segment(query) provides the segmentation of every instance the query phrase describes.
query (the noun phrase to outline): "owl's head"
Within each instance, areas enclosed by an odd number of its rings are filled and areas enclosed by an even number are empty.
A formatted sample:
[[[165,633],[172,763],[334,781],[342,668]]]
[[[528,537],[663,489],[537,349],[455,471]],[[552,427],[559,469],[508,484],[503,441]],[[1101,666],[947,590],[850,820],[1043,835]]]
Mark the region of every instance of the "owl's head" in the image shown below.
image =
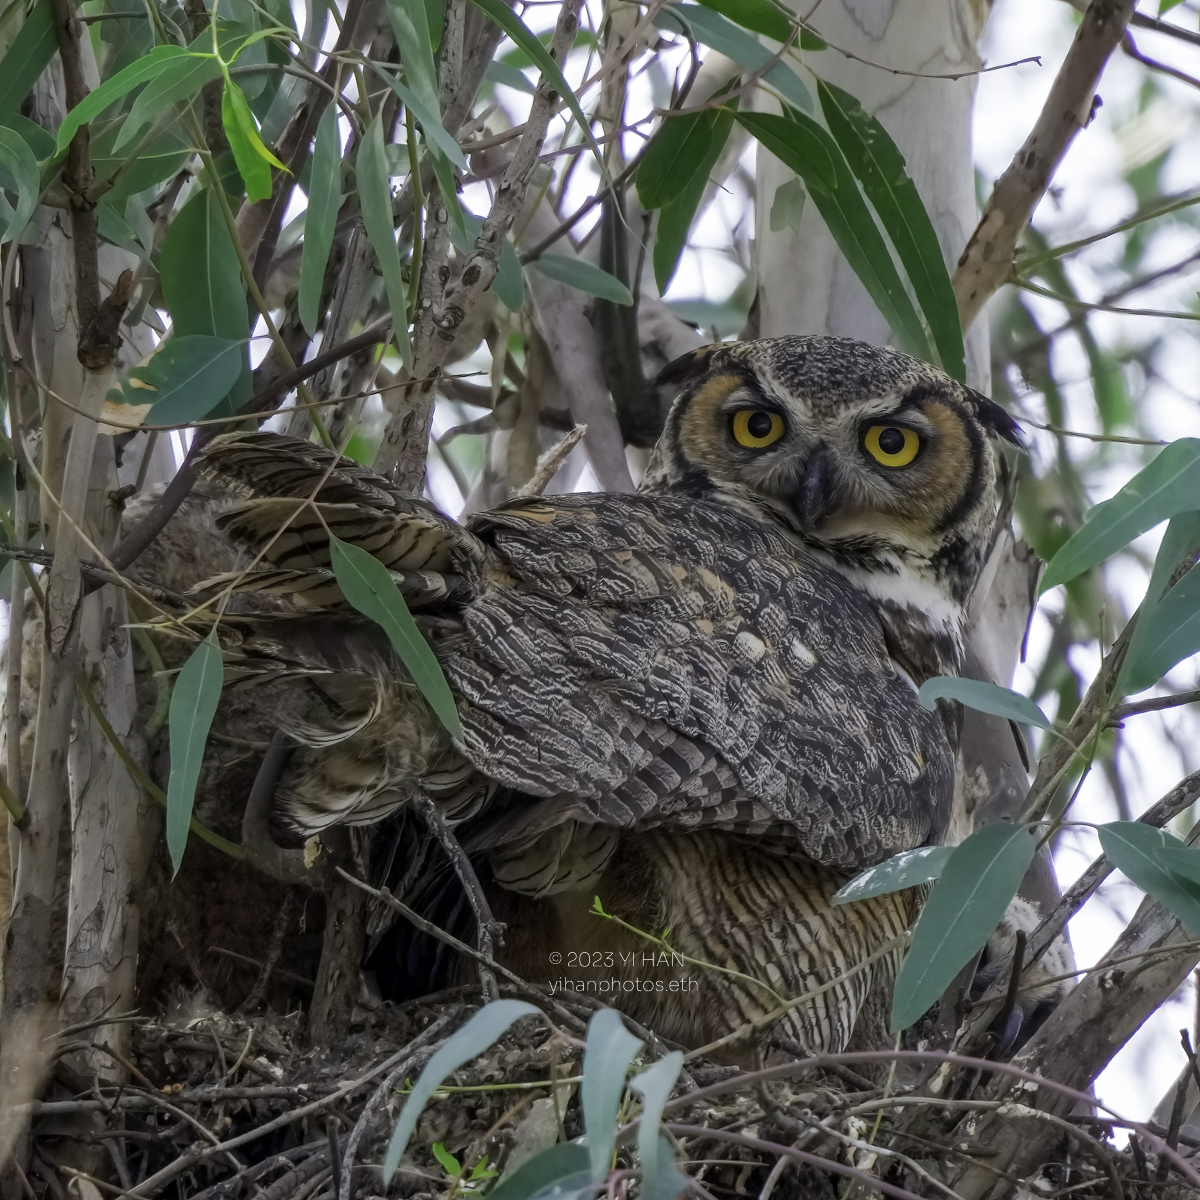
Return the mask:
[[[765,508],[883,600],[907,596],[909,604],[922,605],[921,582],[961,608],[970,594],[988,546],[997,509],[993,444],[999,438],[1020,446],[1019,427],[999,405],[941,372],[904,354],[846,338],[793,336],[703,347],[665,367],[658,383],[682,385],[647,474],[646,489],[703,493],[760,512]]]

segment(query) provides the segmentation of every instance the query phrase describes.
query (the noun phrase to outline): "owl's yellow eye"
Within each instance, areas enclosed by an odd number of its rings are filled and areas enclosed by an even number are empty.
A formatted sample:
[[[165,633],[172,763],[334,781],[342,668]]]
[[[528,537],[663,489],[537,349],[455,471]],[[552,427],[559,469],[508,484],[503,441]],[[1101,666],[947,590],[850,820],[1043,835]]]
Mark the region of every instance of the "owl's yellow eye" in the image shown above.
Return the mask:
[[[733,414],[731,425],[733,435],[738,444],[748,449],[758,449],[767,447],[778,441],[783,435],[785,427],[782,417],[775,413],[764,410],[742,410]]]
[[[895,426],[876,425],[869,428],[865,435],[863,443],[868,453],[880,464],[889,467],[901,467],[909,465],[916,457],[920,448],[920,440],[913,430]]]

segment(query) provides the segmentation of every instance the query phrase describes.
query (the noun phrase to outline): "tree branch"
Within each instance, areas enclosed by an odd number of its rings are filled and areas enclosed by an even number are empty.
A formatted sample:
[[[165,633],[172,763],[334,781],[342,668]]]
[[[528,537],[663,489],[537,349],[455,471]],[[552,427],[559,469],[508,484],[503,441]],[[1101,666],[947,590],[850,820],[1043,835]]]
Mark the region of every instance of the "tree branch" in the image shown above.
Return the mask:
[[[1076,134],[1088,124],[1093,114],[1096,87],[1107,60],[1119,44],[1133,11],[1135,0],[1091,0],[1034,129],[997,182],[981,218],[959,260],[952,280],[964,329],[968,329],[989,298],[1009,279],[1018,240]]]

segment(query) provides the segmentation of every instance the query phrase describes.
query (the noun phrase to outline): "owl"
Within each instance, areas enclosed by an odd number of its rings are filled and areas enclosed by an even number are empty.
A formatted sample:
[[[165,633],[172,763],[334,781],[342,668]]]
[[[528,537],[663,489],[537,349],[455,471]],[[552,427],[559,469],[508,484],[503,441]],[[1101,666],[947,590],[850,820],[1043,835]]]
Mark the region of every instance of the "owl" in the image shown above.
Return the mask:
[[[287,609],[232,624],[228,649],[230,678],[306,677],[314,702],[287,730],[301,747],[277,793],[280,818],[304,836],[343,824],[373,824],[430,796],[477,868],[506,932],[499,960],[533,981],[592,993],[684,1045],[699,1046],[787,1007],[772,1033],[813,1053],[879,1043],[898,951],[886,948],[912,923],[919,900],[911,891],[835,907],[830,898],[850,876],[901,851],[942,841],[952,813],[961,711],[951,702],[923,708],[916,691],[927,678],[960,670],[967,605],[997,519],[994,454],[999,440],[1019,444],[1018,427],[999,405],[911,357],[849,339],[798,336],[703,347],[668,366],[657,383],[678,392],[639,492],[518,498],[458,523],[366,469],[319,447],[267,433],[218,437],[200,454],[200,473],[237,499],[218,524],[259,563],[237,586],[285,598]],[[330,534],[367,550],[388,568],[447,677],[462,725],[459,741],[438,720],[378,627],[348,608],[331,571]],[[398,853],[417,858],[416,834]]]

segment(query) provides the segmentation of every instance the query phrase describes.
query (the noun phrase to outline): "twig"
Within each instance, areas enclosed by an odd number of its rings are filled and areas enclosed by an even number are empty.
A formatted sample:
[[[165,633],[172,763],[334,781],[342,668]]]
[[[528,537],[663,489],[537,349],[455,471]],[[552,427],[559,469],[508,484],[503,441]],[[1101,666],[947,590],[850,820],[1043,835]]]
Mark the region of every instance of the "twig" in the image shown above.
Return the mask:
[[[261,961],[221,947],[209,946],[208,952],[222,955],[251,966],[261,969],[264,965]],[[314,986],[313,980],[286,969],[276,968],[275,973],[284,978],[310,989]]]
[[[548,450],[539,458],[533,475],[525,486],[518,491],[515,499],[526,499],[541,496],[547,486],[586,432],[587,425],[577,425],[554,446]]]
[[[454,867],[476,920],[480,979],[485,1001],[489,1002],[498,999],[499,994],[490,965],[493,959],[493,937],[503,945],[503,924],[496,922],[473,865],[447,824],[433,799],[421,789],[416,789],[415,795],[416,805],[428,827],[440,844]]]
[[[1200,34],[1169,23],[1161,19],[1135,12],[1131,18],[1130,23],[1135,26],[1182,40],[1194,45],[1200,45]]]
[[[1121,43],[1123,53],[1151,70],[1166,74],[1190,86],[1200,89],[1200,80],[1174,67],[1143,55],[1138,49],[1131,36],[1127,33]]]
[[[1120,705],[1113,709],[1108,719],[1111,726],[1129,716],[1181,706],[1200,701],[1200,688],[1192,690]]]
[[[981,218],[959,260],[953,279],[964,330],[970,326],[989,298],[1008,279],[1017,242],[1039,200],[1043,197],[1055,170],[1078,133],[1090,120],[1096,87],[1107,60],[1120,42],[1134,7],[1134,0],[1091,0],[1074,39],[1033,130],[995,186]]]

